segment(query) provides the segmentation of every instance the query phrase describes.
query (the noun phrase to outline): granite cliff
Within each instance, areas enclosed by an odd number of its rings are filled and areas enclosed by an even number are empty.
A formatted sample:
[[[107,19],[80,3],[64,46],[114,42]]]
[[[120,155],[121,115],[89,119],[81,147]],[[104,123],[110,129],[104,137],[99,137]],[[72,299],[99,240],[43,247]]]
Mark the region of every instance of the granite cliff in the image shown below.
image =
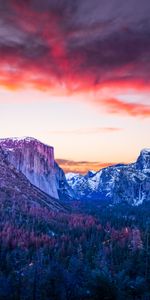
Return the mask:
[[[42,143],[36,139],[28,137],[23,138],[12,138],[0,139],[0,145],[7,155],[7,160],[13,165],[14,165],[16,169],[24,174],[30,182],[38,188],[52,197],[56,199],[59,199],[63,193],[66,194],[66,197],[72,197],[73,193],[66,180],[65,175],[63,171],[54,160],[54,151],[53,147],[46,145]]]
[[[20,208],[24,206],[33,207],[45,207],[50,210],[55,211],[65,211],[65,209],[62,204],[61,204],[55,199],[46,194],[40,190],[30,183],[30,181],[7,160],[7,155],[3,150],[0,146],[0,205],[3,205],[11,208],[12,211],[12,207],[16,207],[16,204],[20,206]]]

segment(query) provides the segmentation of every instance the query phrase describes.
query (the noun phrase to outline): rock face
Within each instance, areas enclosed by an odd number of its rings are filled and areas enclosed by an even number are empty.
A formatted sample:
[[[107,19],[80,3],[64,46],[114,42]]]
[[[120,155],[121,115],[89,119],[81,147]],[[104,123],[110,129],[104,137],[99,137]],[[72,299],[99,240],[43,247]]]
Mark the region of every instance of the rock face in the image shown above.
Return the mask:
[[[32,184],[52,197],[58,200],[62,189],[67,193],[71,193],[71,189],[67,184],[63,170],[57,165],[54,159],[54,151],[53,147],[44,144],[37,140],[33,138],[26,137],[24,138],[9,138],[0,140],[0,145],[7,154],[7,159],[11,164],[15,166],[17,170],[23,173]]]
[[[111,201],[114,203],[118,203],[122,201],[128,202],[129,204],[136,205],[143,203],[143,201],[150,201],[150,149],[145,149],[141,151],[140,155],[135,163],[127,165],[119,164],[120,165],[111,166],[101,170],[96,173],[88,173],[84,176],[77,174],[66,174],[67,181],[74,191],[76,198],[81,199],[101,200],[106,199]]]
[[[146,171],[150,172],[150,149],[145,149],[141,151],[140,155],[137,160],[136,165],[137,169],[138,169],[144,172],[148,172]]]
[[[7,155],[0,147],[0,205],[2,205],[2,203],[6,204],[10,203],[10,207],[13,207],[13,204],[18,203],[19,206],[27,205],[31,207],[45,207],[51,210],[56,211],[65,211],[65,208],[55,199],[54,199],[43,192],[31,184],[29,180],[19,171],[7,160]]]

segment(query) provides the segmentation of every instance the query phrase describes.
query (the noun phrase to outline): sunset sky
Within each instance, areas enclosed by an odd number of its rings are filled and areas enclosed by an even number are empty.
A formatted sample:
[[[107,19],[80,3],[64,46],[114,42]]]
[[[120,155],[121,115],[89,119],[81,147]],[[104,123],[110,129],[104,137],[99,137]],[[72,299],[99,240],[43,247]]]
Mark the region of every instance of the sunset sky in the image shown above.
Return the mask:
[[[0,0],[0,137],[31,136],[55,147],[55,157],[66,172],[73,171],[84,173],[89,169],[97,170],[110,164],[122,162],[130,162],[135,160],[141,149],[150,147],[150,0],[144,0],[85,0]]]

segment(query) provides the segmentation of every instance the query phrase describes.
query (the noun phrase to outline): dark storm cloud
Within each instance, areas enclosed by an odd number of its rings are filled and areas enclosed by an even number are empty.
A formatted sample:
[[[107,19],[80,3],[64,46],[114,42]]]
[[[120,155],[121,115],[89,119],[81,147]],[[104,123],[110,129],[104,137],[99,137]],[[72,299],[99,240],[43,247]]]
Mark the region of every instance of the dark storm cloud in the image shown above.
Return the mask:
[[[54,0],[32,0],[20,1],[14,0],[6,1],[0,0],[0,67],[2,71],[0,79],[3,85],[9,85],[11,80],[12,68],[16,77],[16,86],[30,82],[34,85],[48,88],[56,84],[63,84],[71,90],[78,89],[86,89],[104,82],[119,81],[133,82],[138,81],[149,83],[150,67],[150,23],[149,19],[150,9],[150,1],[146,0],[125,0],[127,1],[115,0],[108,1],[100,0]]]

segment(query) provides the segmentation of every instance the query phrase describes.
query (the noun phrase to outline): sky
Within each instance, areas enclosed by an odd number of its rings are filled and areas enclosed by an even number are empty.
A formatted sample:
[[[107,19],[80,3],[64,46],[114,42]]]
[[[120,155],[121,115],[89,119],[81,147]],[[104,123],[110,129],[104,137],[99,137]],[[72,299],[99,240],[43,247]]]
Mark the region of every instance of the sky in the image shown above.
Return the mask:
[[[32,136],[50,145],[54,146],[56,159],[66,172],[77,172],[84,173],[91,169],[98,170],[103,167],[121,162],[126,163],[135,161],[141,149],[150,147],[150,17],[150,0],[144,0],[85,0],[0,0],[0,137]]]

